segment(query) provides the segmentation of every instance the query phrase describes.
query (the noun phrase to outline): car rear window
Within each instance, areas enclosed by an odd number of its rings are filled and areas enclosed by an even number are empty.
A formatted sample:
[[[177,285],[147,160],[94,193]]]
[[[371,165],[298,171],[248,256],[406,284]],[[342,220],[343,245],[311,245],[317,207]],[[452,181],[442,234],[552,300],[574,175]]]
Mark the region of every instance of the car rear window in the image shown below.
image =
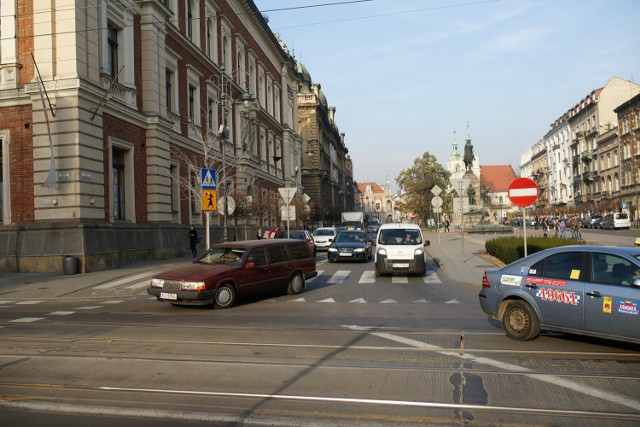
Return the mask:
[[[312,234],[315,236],[331,236],[335,234],[335,231],[326,229],[325,230],[319,229],[318,229]]]
[[[310,254],[308,246],[305,244],[293,244],[289,245],[289,250],[293,259],[296,260],[301,260],[310,258]]]
[[[276,263],[289,261],[288,256],[283,246],[279,245],[271,245],[273,246],[268,246],[268,250],[271,262],[272,263]]]

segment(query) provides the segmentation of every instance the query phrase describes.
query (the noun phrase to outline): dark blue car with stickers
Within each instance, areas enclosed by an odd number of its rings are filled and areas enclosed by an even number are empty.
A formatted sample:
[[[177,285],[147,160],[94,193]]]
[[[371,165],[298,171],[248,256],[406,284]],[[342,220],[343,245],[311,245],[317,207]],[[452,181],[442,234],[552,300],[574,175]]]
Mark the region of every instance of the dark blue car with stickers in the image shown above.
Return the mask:
[[[534,254],[498,269],[486,270],[482,279],[482,289],[479,295],[480,307],[492,318],[501,321],[507,337],[518,340],[532,340],[545,330],[592,336],[629,342],[640,343],[640,248],[593,246],[567,246],[549,249]]]

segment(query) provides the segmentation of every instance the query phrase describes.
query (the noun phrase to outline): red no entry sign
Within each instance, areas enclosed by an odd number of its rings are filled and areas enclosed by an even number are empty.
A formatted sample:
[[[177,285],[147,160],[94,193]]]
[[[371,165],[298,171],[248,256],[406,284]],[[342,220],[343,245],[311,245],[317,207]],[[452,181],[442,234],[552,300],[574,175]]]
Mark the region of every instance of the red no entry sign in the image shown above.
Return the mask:
[[[514,205],[525,208],[532,205],[538,199],[538,187],[534,181],[528,178],[518,178],[511,183],[508,190],[508,198]]]

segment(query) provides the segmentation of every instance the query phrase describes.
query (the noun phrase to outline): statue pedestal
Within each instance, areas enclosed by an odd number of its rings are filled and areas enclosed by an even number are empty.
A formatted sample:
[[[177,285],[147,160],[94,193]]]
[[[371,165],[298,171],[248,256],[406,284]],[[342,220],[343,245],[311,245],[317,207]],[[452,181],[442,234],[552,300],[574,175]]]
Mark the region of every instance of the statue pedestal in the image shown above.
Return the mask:
[[[454,213],[452,220],[452,226],[459,231],[461,224],[465,230],[470,228],[478,224],[483,220],[484,212],[481,191],[480,179],[471,171],[466,171],[462,178],[468,182],[468,186],[463,191],[463,195],[469,202],[468,207],[462,215],[459,213]]]

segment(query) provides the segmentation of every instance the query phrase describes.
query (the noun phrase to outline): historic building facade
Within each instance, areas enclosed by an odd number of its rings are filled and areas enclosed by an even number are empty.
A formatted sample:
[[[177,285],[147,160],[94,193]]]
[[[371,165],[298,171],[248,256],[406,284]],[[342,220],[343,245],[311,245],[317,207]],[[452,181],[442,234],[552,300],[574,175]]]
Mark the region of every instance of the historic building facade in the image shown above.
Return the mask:
[[[310,224],[319,225],[340,224],[341,212],[355,210],[356,190],[353,178],[353,165],[345,141],[345,134],[340,132],[336,120],[336,108],[329,105],[319,83],[314,83],[309,73],[302,63],[298,63],[298,68],[302,81],[298,96],[298,132],[302,140],[302,161],[301,180],[304,192],[308,196],[309,218]]]
[[[619,191],[620,203],[621,206],[627,206],[630,211],[632,217],[636,222],[640,221],[640,125],[640,94],[634,97],[617,107],[614,111],[617,115],[618,119],[619,138],[620,168],[621,183]]]
[[[2,163],[2,225],[0,229],[0,270],[39,271],[62,271],[63,255],[78,258],[80,272],[104,269],[135,260],[181,256],[189,223],[203,229],[210,214],[212,241],[220,240],[224,229],[230,238],[247,236],[247,228],[276,224],[279,219],[278,187],[293,186],[302,194],[301,167],[302,141],[298,134],[298,87],[301,82],[294,58],[274,35],[251,0],[123,0],[116,2],[104,0],[2,0],[0,7],[0,140]],[[206,166],[218,170],[218,197],[235,196],[234,214],[229,200],[227,220],[217,210],[207,213],[201,203],[200,168]],[[346,188],[346,176],[332,172],[341,188]],[[328,152],[327,156],[338,158],[340,153]],[[332,145],[345,145],[339,137]]]

